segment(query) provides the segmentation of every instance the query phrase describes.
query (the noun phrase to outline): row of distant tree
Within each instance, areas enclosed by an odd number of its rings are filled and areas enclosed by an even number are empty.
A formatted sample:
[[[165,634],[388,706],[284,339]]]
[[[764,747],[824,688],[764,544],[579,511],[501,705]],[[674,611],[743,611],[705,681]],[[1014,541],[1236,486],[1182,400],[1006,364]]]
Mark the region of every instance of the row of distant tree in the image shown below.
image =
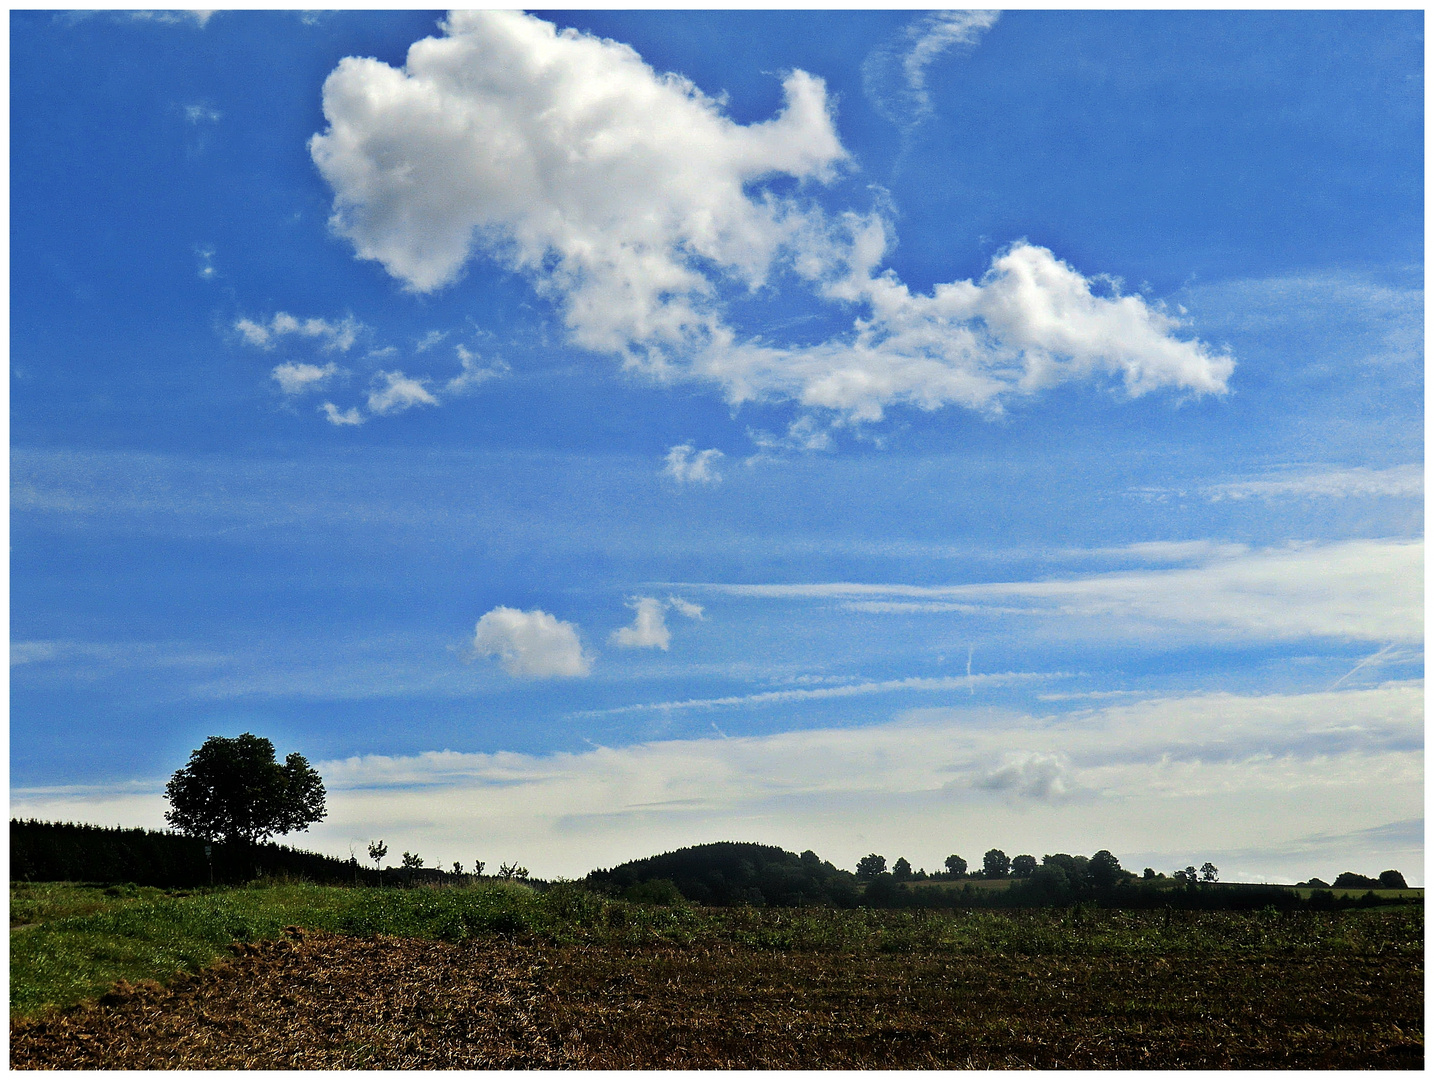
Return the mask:
[[[1119,861],[1109,850],[1102,849],[1090,857],[1048,853],[1038,862],[1033,855],[1023,854],[1011,858],[1001,849],[994,848],[985,852],[980,870],[969,870],[967,861],[959,855],[949,855],[944,862],[945,870],[928,874],[924,869],[913,871],[910,863],[904,856],[897,859],[889,872],[893,881],[956,880],[964,878],[991,880],[1034,878],[1042,869],[1060,869],[1069,879],[1087,881],[1098,888],[1135,880],[1134,874],[1121,868]],[[872,852],[859,860],[856,867],[856,878],[868,883],[888,872],[886,857]],[[1174,879],[1190,883],[1219,881],[1219,869],[1208,860],[1198,871],[1192,866],[1173,872]],[[1166,876],[1146,867],[1143,880],[1159,880]]]
[[[503,862],[494,876],[503,881],[527,881],[530,875],[527,868],[516,863]],[[368,855],[379,871],[383,870],[383,861],[389,853],[385,840],[378,840],[368,844]],[[424,869],[425,860],[417,854],[404,851],[401,856],[400,870],[413,871]],[[474,860],[472,876],[482,878],[488,864],[482,860]],[[470,876],[461,862],[453,860],[451,873],[456,876]]]
[[[1271,907],[1284,910],[1364,906],[1386,902],[1370,892],[1364,897],[1336,897],[1331,890],[1316,888],[1311,896],[1286,886],[1237,884],[1214,887],[1219,871],[1211,862],[1200,869],[1189,866],[1168,877],[1148,868],[1140,876],[1123,869],[1114,854],[1104,849],[1089,857],[1062,853],[1008,860],[998,849],[988,853],[979,872],[951,866],[945,875],[923,875],[900,858],[889,872],[885,858],[874,853],[859,861],[856,873],[840,869],[808,850],[798,855],[772,846],[718,842],[686,848],[592,872],[586,879],[588,886],[606,894],[644,903],[674,902],[680,899],[714,905],[839,906],[950,908],[955,907],[1037,907],[1088,902],[1110,907],[1256,910]],[[1008,878],[1005,889],[983,888],[981,879]],[[1351,888],[1364,887],[1354,874],[1339,878]],[[1372,889],[1381,885],[1373,879],[1364,879]]]
[[[1297,888],[1328,889],[1332,888],[1343,889],[1408,889],[1405,878],[1399,871],[1391,869],[1382,872],[1377,879],[1351,872],[1345,872],[1338,875],[1332,885],[1317,877],[1312,878],[1305,882],[1298,883]]]

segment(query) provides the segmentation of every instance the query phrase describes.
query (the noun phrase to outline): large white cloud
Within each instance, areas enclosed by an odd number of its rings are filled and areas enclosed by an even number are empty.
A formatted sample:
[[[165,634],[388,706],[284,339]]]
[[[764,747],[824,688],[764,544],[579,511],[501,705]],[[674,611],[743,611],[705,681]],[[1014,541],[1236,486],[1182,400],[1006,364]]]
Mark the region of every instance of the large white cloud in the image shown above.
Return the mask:
[[[581,342],[600,349],[622,349],[632,342],[674,340],[708,321],[700,311],[710,286],[698,263],[710,262],[752,284],[760,282],[785,232],[788,207],[779,200],[750,198],[743,186],[775,173],[818,178],[845,156],[831,122],[821,81],[798,71],[786,78],[786,109],[771,122],[743,127],[722,116],[719,106],[683,78],[654,73],[632,49],[510,12],[452,12],[443,36],[414,43],[402,72],[373,59],[344,58],[324,84],[324,111],[331,127],[310,142],[313,159],[336,192],[334,224],[364,258],[375,259],[416,290],[428,291],[454,281],[475,245],[489,246],[513,266],[535,270],[552,262],[543,281],[566,297],[570,323]]]
[[[1332,693],[1246,696],[1223,694],[1157,699],[1048,717],[958,706],[912,711],[895,722],[744,737],[673,740],[555,754],[433,752],[404,757],[374,756],[316,763],[329,791],[330,816],[300,840],[336,855],[377,836],[442,864],[457,858],[520,859],[538,874],[578,876],[595,867],[702,841],[746,839],[812,849],[844,866],[873,850],[934,869],[952,851],[974,861],[992,845],[1011,853],[1111,849],[1129,865],[1166,870],[1211,858],[1229,880],[1327,878],[1345,869],[1374,874],[1393,865],[1415,882],[1422,881],[1423,685],[1417,681]],[[146,792],[130,787],[12,791],[12,815],[162,827],[162,778]]]
[[[477,655],[498,657],[505,671],[517,677],[538,678],[587,676],[591,670],[592,659],[583,652],[576,626],[540,610],[524,611],[500,605],[483,615],[476,624],[473,646]]]
[[[822,80],[797,70],[784,77],[784,108],[769,121],[742,126],[724,116],[720,104],[679,76],[654,72],[630,47],[554,26],[518,12],[452,13],[439,36],[414,43],[401,70],[374,59],[344,58],[324,83],[325,130],[310,141],[311,156],[335,193],[332,227],[368,258],[420,293],[448,286],[477,253],[525,273],[561,309],[574,342],[665,378],[698,378],[718,384],[730,400],[789,399],[851,419],[876,420],[893,403],[932,409],[951,404],[997,413],[1007,400],[1065,380],[1116,376],[1132,395],[1167,386],[1199,394],[1224,392],[1234,361],[1182,336],[1174,316],[1136,296],[1098,295],[1091,281],[1044,249],[1018,242],[998,257],[983,280],[938,285],[929,296],[913,294],[881,263],[892,244],[889,224],[877,213],[826,214],[809,196],[846,161]],[[813,301],[856,313],[851,331],[813,347],[758,340],[728,324],[724,297],[766,285],[804,289]],[[952,24],[911,55],[918,75],[931,48],[975,29]],[[780,196],[765,181],[790,176],[807,185]]]

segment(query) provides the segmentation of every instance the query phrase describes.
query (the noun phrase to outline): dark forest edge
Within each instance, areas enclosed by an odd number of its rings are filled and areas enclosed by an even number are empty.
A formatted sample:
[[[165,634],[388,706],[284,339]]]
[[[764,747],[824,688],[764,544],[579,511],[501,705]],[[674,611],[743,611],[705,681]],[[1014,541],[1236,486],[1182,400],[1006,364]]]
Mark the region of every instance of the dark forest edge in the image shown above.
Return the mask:
[[[1016,867],[1017,877],[998,860],[981,872],[915,876],[898,861],[895,873],[886,872],[881,857],[867,856],[853,874],[808,851],[797,854],[769,845],[723,842],[685,848],[591,872],[580,884],[607,898],[664,907],[688,902],[716,906],[875,908],[1035,908],[1087,903],[1102,908],[1209,910],[1328,910],[1423,903],[1422,890],[1403,888],[1403,877],[1390,870],[1378,880],[1351,873],[1339,875],[1331,887],[1317,878],[1296,885],[1248,884],[1202,880],[1193,872],[1169,878],[1147,871],[1143,878],[1124,870],[1107,850],[1088,857],[1054,853]],[[77,881],[183,889],[242,884],[259,879],[297,880],[344,886],[464,885],[476,883],[477,875],[416,866],[382,869],[272,843],[212,843],[171,832],[11,819],[11,881]],[[526,884],[542,892],[549,883],[534,879]]]

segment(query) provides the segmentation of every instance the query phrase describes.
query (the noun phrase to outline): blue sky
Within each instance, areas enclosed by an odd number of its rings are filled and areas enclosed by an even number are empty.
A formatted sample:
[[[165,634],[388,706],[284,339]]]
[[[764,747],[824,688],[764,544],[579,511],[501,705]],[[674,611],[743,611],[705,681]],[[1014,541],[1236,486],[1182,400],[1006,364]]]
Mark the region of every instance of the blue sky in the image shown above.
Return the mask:
[[[844,865],[873,850],[933,869],[949,854],[1114,850],[1127,866],[1168,870],[1212,858],[1228,877],[1285,879],[1396,867],[1418,879],[1423,858],[1423,25],[1421,12],[581,12],[458,16],[406,13],[11,13],[11,812],[158,826],[163,781],[207,735],[256,731],[316,762],[329,783],[331,816],[298,842],[342,855],[376,837],[442,862],[521,860],[536,874],[572,874],[687,843],[742,838],[815,850]]]

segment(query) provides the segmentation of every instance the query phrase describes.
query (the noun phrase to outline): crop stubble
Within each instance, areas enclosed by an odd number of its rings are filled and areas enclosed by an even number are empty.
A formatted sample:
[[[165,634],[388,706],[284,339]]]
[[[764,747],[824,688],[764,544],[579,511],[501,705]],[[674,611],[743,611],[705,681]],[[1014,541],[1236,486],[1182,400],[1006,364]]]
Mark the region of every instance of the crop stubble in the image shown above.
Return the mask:
[[[1327,955],[1209,957],[1195,963],[1130,957],[784,952],[720,943],[680,945],[562,945],[490,935],[461,943],[380,936],[366,938],[292,929],[284,940],[237,947],[237,957],[170,985],[120,986],[96,1004],[14,1024],[10,1060],[14,1068],[605,1068],[1315,1067],[1422,1068],[1422,969],[1399,956],[1363,955],[1354,966]]]

